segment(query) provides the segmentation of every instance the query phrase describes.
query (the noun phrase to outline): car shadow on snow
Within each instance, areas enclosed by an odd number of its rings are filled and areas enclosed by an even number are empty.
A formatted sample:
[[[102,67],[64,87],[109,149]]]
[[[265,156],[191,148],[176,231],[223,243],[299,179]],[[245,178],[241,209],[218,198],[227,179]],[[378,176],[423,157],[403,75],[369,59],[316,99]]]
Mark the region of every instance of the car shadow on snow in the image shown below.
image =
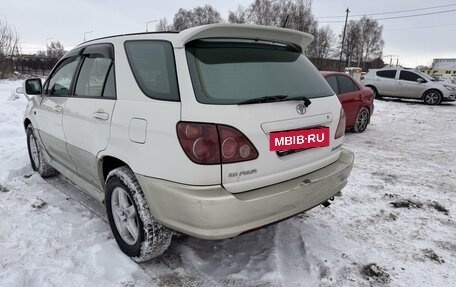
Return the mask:
[[[376,99],[375,101],[389,102],[404,103],[408,105],[415,105],[432,106],[423,102],[422,100],[408,99],[394,98],[384,97],[381,99]],[[438,105],[442,106],[456,106],[455,102],[443,102]]]

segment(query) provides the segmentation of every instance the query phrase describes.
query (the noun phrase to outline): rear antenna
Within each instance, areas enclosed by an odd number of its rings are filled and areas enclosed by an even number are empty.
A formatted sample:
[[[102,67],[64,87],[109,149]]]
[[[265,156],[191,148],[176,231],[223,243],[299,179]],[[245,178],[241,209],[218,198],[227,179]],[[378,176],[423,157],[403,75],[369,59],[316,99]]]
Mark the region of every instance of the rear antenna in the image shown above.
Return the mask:
[[[289,14],[287,14],[286,18],[282,26],[282,28],[286,28],[285,27],[289,18]]]

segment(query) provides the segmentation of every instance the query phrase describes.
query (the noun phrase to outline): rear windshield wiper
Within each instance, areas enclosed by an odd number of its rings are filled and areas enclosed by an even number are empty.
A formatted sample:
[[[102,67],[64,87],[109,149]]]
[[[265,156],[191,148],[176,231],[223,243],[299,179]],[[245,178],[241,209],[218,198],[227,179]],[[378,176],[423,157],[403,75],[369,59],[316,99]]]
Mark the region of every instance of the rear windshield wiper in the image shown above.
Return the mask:
[[[307,107],[312,103],[311,100],[304,96],[297,96],[295,97],[288,97],[282,100],[283,101],[304,101],[305,108],[306,107]]]
[[[268,96],[257,98],[251,99],[238,103],[238,105],[250,104],[259,103],[282,102],[280,101],[295,101],[293,100],[300,101],[304,101],[304,104],[307,108],[311,103],[311,102],[307,97],[303,96],[290,97],[286,95],[277,95],[273,96]]]
[[[283,95],[275,95],[273,96],[268,96],[250,99],[242,102],[238,103],[238,105],[250,104],[259,103],[264,103],[277,102],[282,101],[282,100],[287,98],[289,96]]]

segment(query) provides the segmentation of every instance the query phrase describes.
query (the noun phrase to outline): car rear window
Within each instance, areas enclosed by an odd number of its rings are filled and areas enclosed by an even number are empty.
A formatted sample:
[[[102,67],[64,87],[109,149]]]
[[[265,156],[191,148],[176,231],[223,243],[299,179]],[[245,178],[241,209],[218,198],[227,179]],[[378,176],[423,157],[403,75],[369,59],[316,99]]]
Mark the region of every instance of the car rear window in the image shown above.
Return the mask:
[[[355,92],[355,91],[359,90],[359,89],[355,83],[349,78],[345,76],[338,76],[337,75],[340,88],[340,93],[342,94]]]
[[[316,69],[304,55],[294,47],[281,44],[250,40],[230,39],[196,40],[186,45],[186,50],[192,82],[197,100],[201,103],[210,104],[237,104],[244,101],[256,98],[268,96],[285,95],[291,97],[302,96],[313,98],[330,96],[334,94],[330,87]]]
[[[171,43],[163,41],[145,40],[140,40],[136,41],[129,41],[125,42],[125,47],[128,59],[135,78],[140,88],[148,97],[161,100],[174,101],[180,101],[179,96],[173,49]]]
[[[376,74],[378,77],[389,78],[394,79],[396,75],[396,70],[386,70],[382,71],[377,71]]]

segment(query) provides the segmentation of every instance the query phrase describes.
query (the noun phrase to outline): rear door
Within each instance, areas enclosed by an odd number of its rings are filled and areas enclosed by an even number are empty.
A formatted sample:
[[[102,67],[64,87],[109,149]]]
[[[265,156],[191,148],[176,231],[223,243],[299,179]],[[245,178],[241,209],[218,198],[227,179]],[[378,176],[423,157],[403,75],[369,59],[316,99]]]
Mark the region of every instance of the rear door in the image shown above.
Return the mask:
[[[411,98],[421,98],[421,97],[426,89],[425,79],[415,73],[411,71],[401,70],[400,73],[399,78],[397,81],[396,95],[400,97]],[[418,82],[418,79],[422,79],[423,82]]]
[[[336,77],[338,82],[339,88],[339,92],[338,97],[344,109],[346,116],[346,121],[348,125],[353,125],[358,113],[360,107],[361,101],[361,93],[357,85],[352,79],[347,76],[343,75],[337,75]]]
[[[396,78],[397,70],[395,69],[390,69],[388,70],[379,70],[376,72],[376,76],[374,79],[374,83],[373,83],[380,95],[389,96],[393,96],[395,95],[396,87]]]
[[[68,98],[76,70],[80,61],[80,56],[74,56],[63,60],[54,71],[45,85],[43,98],[39,106],[36,107],[36,118],[38,125],[39,135],[44,146],[51,159],[71,170],[75,170],[75,166],[68,153],[66,146],[66,140],[62,123],[62,117]]]
[[[97,167],[97,154],[107,147],[110,135],[110,127],[111,119],[116,100],[115,77],[113,56],[114,54],[112,45],[108,44],[100,44],[87,47],[83,53],[82,61],[75,85],[73,94],[68,98],[63,115],[63,126],[66,136],[68,151],[76,166],[78,174],[84,179],[98,188],[99,182]]]
[[[334,139],[342,106],[328,84],[305,56],[294,48],[278,43],[244,40],[212,39],[189,44],[186,48],[189,68],[195,94],[187,97],[182,96],[182,121],[214,123],[228,125],[237,129],[249,139],[258,152],[258,157],[253,160],[230,163],[222,164],[222,185],[229,191],[233,193],[251,190],[291,179],[319,169],[337,160],[340,157],[342,138]],[[275,132],[310,129],[323,127],[330,128],[329,146],[309,149],[280,152],[271,151],[269,137]],[[291,97],[306,96],[313,102],[303,110],[303,100],[298,100],[241,104],[245,101],[260,98],[267,96],[286,96]],[[238,149],[244,148],[239,144]]]

